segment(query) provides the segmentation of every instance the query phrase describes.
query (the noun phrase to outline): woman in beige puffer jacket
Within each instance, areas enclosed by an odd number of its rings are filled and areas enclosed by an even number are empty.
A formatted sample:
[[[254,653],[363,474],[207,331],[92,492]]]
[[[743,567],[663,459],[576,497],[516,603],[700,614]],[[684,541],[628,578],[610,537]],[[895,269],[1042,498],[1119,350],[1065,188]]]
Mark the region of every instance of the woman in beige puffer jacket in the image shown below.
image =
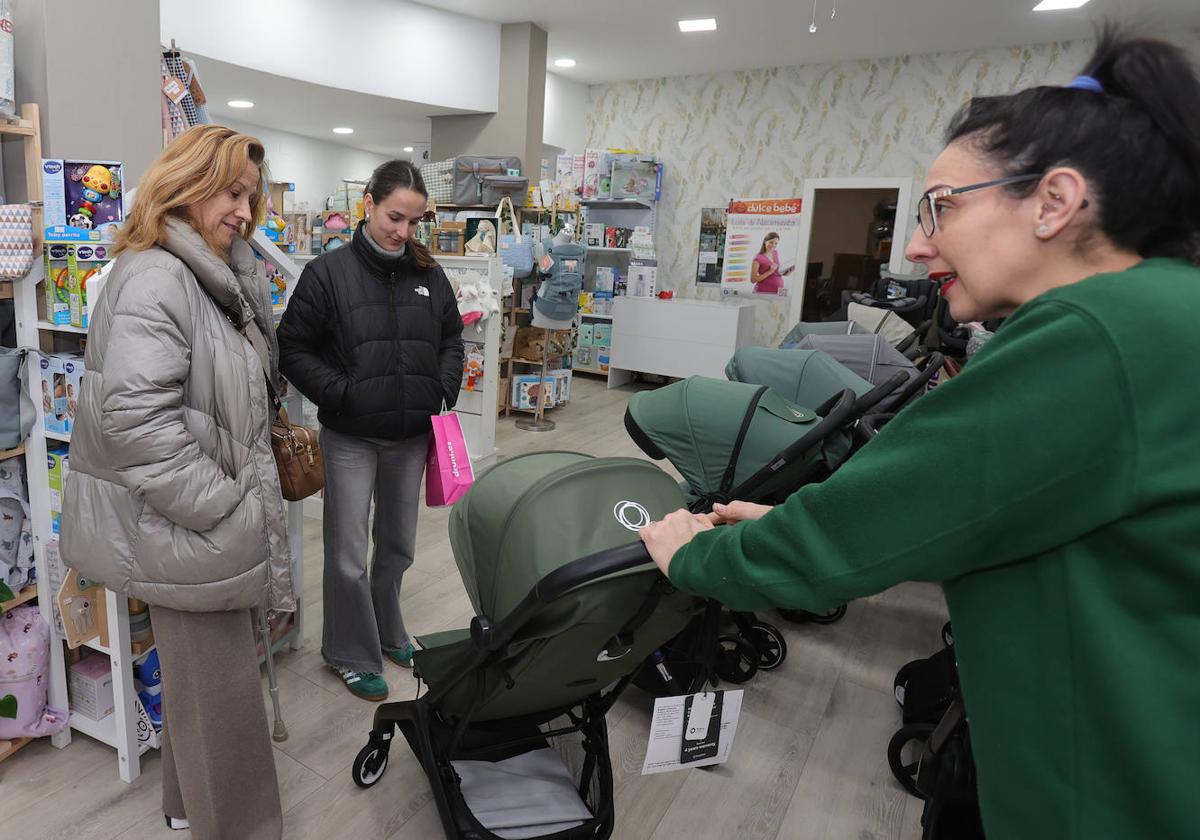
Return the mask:
[[[280,838],[282,829],[279,796],[260,685],[250,607],[294,610],[283,502],[268,436],[273,409],[266,376],[277,382],[277,352],[267,289],[247,240],[263,210],[264,150],[259,141],[220,126],[199,126],[183,134],[166,149],[142,179],[134,207],[117,241],[119,255],[92,314],[62,517],[62,553],[67,565],[114,590],[149,602],[161,666],[164,703],[163,754],[163,809],[169,827],[190,827],[196,838]]]

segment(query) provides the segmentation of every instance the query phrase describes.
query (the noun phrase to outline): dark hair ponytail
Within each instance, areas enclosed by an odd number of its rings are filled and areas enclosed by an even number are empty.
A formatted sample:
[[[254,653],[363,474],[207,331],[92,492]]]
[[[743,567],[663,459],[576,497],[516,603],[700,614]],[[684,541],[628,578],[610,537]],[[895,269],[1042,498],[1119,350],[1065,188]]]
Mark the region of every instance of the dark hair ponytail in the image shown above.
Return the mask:
[[[364,191],[377,205],[383,202],[397,189],[408,189],[428,199],[428,192],[422,177],[416,166],[409,161],[397,160],[390,160],[377,167],[373,172]],[[438,264],[425,246],[413,238],[406,243],[406,252],[410,260],[417,268],[426,269],[436,268]]]
[[[1062,165],[1076,167],[1087,180],[1098,210],[1100,231],[1117,246],[1147,258],[1159,256],[1184,258],[1200,266],[1200,77],[1183,49],[1159,39],[1131,35],[1111,23],[1101,30],[1095,52],[1084,68],[1084,74],[1099,83],[1102,91],[1076,87],[1035,87],[1007,96],[973,98],[953,119],[947,131],[947,143],[964,138],[1000,166],[1006,175],[1037,174]],[[1008,188],[1015,195],[1029,195],[1037,184],[1025,183]]]

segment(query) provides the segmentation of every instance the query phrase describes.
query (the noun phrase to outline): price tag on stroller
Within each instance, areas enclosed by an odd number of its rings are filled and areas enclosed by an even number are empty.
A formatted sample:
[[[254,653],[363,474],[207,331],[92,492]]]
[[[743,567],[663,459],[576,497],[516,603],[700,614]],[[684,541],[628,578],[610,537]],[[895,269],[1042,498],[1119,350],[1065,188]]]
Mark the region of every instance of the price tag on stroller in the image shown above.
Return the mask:
[[[689,695],[685,698],[684,715],[685,727],[680,752],[680,764],[689,764],[702,760],[716,757],[718,750],[721,716],[723,705],[723,691],[707,691],[700,694]]]
[[[728,760],[737,726],[743,694],[742,690],[712,691],[689,695],[658,698],[655,703],[646,756],[642,771],[643,775],[720,764]]]

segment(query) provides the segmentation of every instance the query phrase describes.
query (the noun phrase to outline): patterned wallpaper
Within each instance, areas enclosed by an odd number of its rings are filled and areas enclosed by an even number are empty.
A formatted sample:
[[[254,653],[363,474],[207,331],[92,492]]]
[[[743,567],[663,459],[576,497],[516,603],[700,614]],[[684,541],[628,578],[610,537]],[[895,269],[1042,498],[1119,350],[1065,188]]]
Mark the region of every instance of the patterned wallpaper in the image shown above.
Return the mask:
[[[1079,71],[1093,47],[1088,40],[976,52],[960,52],[632,81],[592,86],[588,122],[588,147],[630,147],[659,153],[666,167],[657,223],[660,286],[685,297],[719,297],[719,290],[697,288],[694,279],[701,207],[723,206],[731,197],[799,197],[805,178],[862,177],[916,177],[918,192],[926,169],[939,152],[941,131],[954,112],[973,95],[1003,93],[1035,85],[1066,83]],[[787,302],[760,300],[755,322],[758,342],[775,344],[789,328]],[[1200,56],[1200,30],[1173,36]]]

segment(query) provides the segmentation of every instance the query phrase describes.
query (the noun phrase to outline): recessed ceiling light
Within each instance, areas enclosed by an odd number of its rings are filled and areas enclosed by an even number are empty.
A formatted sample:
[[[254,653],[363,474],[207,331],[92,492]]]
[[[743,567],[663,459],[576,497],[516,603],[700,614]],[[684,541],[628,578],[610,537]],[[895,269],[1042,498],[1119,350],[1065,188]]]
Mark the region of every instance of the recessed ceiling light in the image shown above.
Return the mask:
[[[561,68],[571,68],[576,66],[576,60],[569,58],[559,58],[554,61],[555,66]]]
[[[716,18],[708,18],[706,19],[682,20],[678,21],[678,25],[681,32],[690,32],[715,31],[717,27]]]
[[[230,100],[226,104],[232,108],[236,108],[245,109],[254,107],[254,103],[247,100]]]
[[[407,146],[402,149],[405,153],[410,153],[414,151],[414,148],[411,146]]]
[[[1034,7],[1033,11],[1050,11],[1074,9],[1079,8],[1086,4],[1090,0],[1044,0]]]
[[[354,129],[349,127],[336,127],[332,129],[333,133],[337,134],[346,135],[353,134]]]

